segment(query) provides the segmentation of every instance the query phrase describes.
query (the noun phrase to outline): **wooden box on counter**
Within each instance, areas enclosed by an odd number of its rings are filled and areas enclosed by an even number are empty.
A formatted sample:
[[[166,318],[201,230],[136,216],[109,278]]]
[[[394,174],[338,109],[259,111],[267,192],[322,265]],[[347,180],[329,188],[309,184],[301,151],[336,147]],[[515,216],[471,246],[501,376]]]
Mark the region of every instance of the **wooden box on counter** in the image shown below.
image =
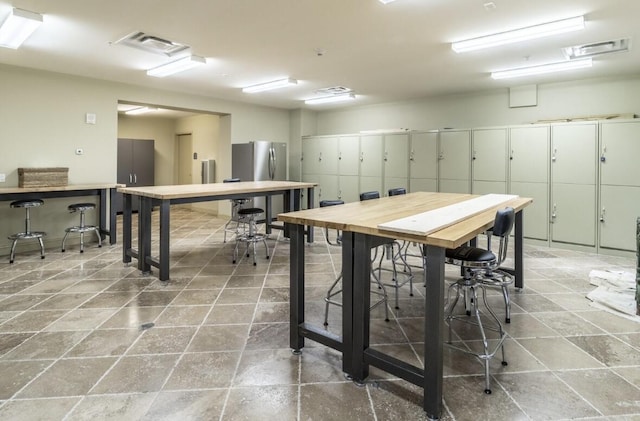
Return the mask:
[[[68,168],[64,167],[50,167],[48,168],[18,168],[19,182],[19,187],[51,187],[66,186],[68,183]]]

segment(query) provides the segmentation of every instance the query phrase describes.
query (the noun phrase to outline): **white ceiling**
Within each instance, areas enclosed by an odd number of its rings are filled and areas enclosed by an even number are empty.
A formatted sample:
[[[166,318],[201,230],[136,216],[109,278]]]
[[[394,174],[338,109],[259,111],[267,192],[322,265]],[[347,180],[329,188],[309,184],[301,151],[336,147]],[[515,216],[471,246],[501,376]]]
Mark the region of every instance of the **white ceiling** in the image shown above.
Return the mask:
[[[484,6],[490,0],[400,0],[384,5],[377,0],[83,0],[0,0],[0,21],[15,7],[44,14],[44,23],[19,50],[0,48],[0,63],[15,65],[289,109],[306,108],[321,110],[345,105],[304,106],[303,100],[316,96],[315,90],[333,86],[345,86],[353,89],[359,97],[347,106],[371,104],[537,83],[640,74],[640,50],[632,45],[640,40],[640,0],[492,0],[496,8],[489,10]],[[591,69],[503,81],[492,80],[488,73],[493,70],[563,60],[561,47],[602,41],[623,37],[632,37],[631,52],[597,56]],[[452,52],[450,42],[577,15],[586,15],[586,29],[540,40],[463,54]],[[162,79],[147,76],[145,71],[173,59],[112,43],[135,30],[192,46],[192,53],[207,58],[208,65]],[[287,77],[298,79],[298,85],[281,90],[254,94],[242,93],[241,87]]]

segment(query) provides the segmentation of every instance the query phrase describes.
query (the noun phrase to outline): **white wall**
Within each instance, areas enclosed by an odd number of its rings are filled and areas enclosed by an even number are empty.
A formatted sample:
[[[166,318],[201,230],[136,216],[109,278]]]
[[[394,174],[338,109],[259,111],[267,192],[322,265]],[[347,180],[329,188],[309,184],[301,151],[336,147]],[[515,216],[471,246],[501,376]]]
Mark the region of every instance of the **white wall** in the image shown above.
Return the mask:
[[[317,112],[317,133],[310,133],[319,135],[349,133],[357,133],[362,130],[397,128],[406,128],[414,130],[423,130],[447,128],[468,128],[520,124],[530,123],[535,121],[583,116],[622,113],[631,113],[640,114],[640,76],[612,79],[596,79],[562,83],[538,85],[538,107],[510,108],[508,90],[504,89],[493,91],[422,99],[418,100],[359,107],[322,111]]]

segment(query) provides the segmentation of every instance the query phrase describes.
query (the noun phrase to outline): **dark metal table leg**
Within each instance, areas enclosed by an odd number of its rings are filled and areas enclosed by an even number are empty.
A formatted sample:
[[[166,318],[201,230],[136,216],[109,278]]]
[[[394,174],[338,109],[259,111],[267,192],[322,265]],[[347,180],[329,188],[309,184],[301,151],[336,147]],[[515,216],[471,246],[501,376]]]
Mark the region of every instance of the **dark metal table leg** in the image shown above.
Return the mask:
[[[145,274],[150,273],[151,269],[150,263],[147,261],[151,256],[151,224],[152,202],[151,198],[139,196],[140,203],[138,213],[138,269]]]
[[[170,247],[170,200],[162,200],[160,203],[160,228],[159,251],[159,278],[161,281],[165,281],[169,280]]]
[[[516,288],[524,288],[524,279],[523,256],[523,211],[521,210],[515,214],[515,234],[514,232],[515,239],[514,250],[515,254],[514,258],[515,262],[514,270],[515,280],[514,284]]]
[[[124,194],[123,197],[123,263],[130,263],[132,259],[130,253],[132,245],[132,195],[128,194]]]
[[[314,188],[310,186],[307,190],[307,209],[313,209],[314,207]],[[313,243],[314,239],[314,227],[312,226],[307,226],[307,242],[309,243]]]
[[[424,397],[423,406],[427,416],[434,420],[440,418],[443,392],[443,331],[444,309],[444,267],[445,249],[427,245],[426,250],[427,267],[425,273],[425,310],[424,329],[425,333],[424,358],[425,365],[424,376]]]
[[[369,366],[364,360],[364,352],[369,346],[370,316],[371,241],[371,236],[357,233],[347,236],[347,243],[352,242],[351,247],[344,244],[346,232],[343,232],[343,254],[347,254],[347,257],[343,257],[343,317],[351,317],[352,334],[348,336],[353,340],[351,347],[347,346],[347,334],[344,333],[345,353],[352,351],[351,361],[353,380],[357,383],[362,383],[369,376]],[[350,284],[352,288],[352,298],[350,301],[345,295],[345,287],[349,288]],[[352,250],[353,256],[349,259],[349,250]],[[344,265],[351,263],[351,270]]]
[[[305,282],[304,273],[304,226],[295,224],[291,225],[290,250],[290,346],[294,353],[299,353],[304,346],[304,337],[299,332],[299,326],[305,321],[304,312],[304,286]]]
[[[109,200],[108,198],[109,218],[109,228],[110,244],[112,245],[116,244],[117,240],[117,212],[115,208],[115,199],[117,192],[116,188],[108,189]],[[105,206],[105,212],[106,210],[106,204]]]

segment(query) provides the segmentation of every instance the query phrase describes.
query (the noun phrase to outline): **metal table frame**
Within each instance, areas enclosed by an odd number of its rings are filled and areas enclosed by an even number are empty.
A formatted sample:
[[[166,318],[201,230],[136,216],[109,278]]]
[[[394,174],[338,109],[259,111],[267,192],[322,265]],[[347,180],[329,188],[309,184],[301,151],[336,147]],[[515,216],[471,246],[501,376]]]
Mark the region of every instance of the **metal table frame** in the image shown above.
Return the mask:
[[[343,285],[342,336],[335,335],[321,328],[305,322],[304,299],[305,274],[304,269],[304,226],[293,224],[291,228],[290,295],[290,345],[294,353],[301,353],[306,337],[343,353],[343,372],[357,383],[363,383],[369,374],[369,365],[374,366],[423,388],[424,392],[423,408],[430,419],[440,419],[443,391],[443,343],[445,248],[431,245],[424,246],[428,263],[425,273],[426,292],[424,325],[425,341],[423,360],[425,364],[424,370],[376,350],[369,348],[371,249],[389,240],[373,235],[347,231],[342,231],[342,263]],[[516,212],[515,227],[515,264],[511,271],[515,277],[515,286],[523,289],[523,216],[522,209]]]
[[[112,245],[116,243],[117,239],[116,220],[116,214],[115,209],[106,205],[114,203],[117,185],[113,184],[112,187],[107,187],[100,184],[95,186],[89,185],[80,185],[76,186],[70,185],[60,187],[34,188],[24,188],[24,191],[17,191],[21,188],[14,188],[0,189],[0,201],[9,201],[29,199],[63,198],[89,196],[98,196],[99,200],[99,228],[103,239],[108,235],[110,239],[109,243]],[[109,221],[109,229],[107,229],[107,217]]]
[[[145,273],[150,273],[152,266],[159,269],[159,279],[167,282],[170,278],[169,264],[170,260],[170,213],[171,205],[221,200],[244,199],[263,195],[266,199],[265,217],[268,222],[272,220],[271,200],[273,195],[282,195],[284,203],[284,212],[301,209],[301,187],[254,192],[215,194],[206,194],[195,197],[183,197],[160,199],[128,192],[123,192],[123,263],[130,263],[133,257],[138,260],[138,269]],[[152,221],[152,212],[154,207],[159,207],[160,216],[159,221],[159,257],[153,257],[151,253]],[[138,250],[132,248],[132,213],[133,195],[139,200],[138,223]],[[284,229],[285,236],[289,236],[290,225],[286,224],[282,227],[268,223],[265,231],[270,234],[272,229]],[[307,208],[314,208],[314,187],[307,187],[308,192],[307,199]],[[308,241],[313,243],[313,228],[309,227],[307,233]]]

